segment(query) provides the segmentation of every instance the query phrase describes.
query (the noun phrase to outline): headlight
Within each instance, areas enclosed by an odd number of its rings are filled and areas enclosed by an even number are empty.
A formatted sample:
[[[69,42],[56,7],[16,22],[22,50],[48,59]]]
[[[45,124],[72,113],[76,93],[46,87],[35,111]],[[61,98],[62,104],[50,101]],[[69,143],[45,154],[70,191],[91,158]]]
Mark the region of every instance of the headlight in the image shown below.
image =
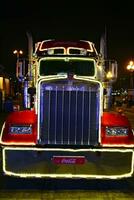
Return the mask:
[[[12,134],[31,134],[32,132],[32,125],[14,125],[9,128],[9,133]]]
[[[106,127],[106,135],[109,136],[127,136],[128,134],[128,128],[118,127]]]

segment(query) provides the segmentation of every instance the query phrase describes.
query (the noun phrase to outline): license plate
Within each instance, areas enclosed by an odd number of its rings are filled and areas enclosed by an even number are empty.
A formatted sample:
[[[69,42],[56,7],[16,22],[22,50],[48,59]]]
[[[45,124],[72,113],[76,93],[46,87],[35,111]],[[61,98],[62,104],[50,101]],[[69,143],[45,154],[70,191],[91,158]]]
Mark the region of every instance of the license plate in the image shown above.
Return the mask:
[[[52,161],[54,164],[79,164],[77,165],[81,164],[79,165],[84,164],[85,164],[86,159],[85,158],[84,156],[53,156]]]

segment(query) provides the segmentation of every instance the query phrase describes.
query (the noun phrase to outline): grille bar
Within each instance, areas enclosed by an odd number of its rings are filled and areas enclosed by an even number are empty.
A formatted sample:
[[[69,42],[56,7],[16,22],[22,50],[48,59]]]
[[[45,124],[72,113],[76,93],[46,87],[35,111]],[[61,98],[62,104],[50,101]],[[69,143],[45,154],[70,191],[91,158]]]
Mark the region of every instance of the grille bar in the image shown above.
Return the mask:
[[[40,122],[41,139],[44,144],[48,144],[71,145],[95,145],[98,141],[98,105],[97,101],[98,95],[98,85],[94,88],[87,86],[80,89],[77,87],[72,90],[67,89],[65,85],[59,86],[58,84],[56,87],[47,89],[46,84],[43,88],[43,93],[41,96],[40,119],[42,119]]]
[[[90,126],[89,124],[88,131],[88,146],[90,143]],[[91,92],[89,90],[89,102],[91,102]],[[90,105],[88,110],[89,116],[89,123],[90,121]]]
[[[56,95],[55,100],[56,98],[55,103],[55,145],[56,143],[56,135],[57,123],[57,119],[56,115],[57,111],[57,86],[56,89]]]
[[[77,95],[78,91],[76,91],[76,102],[75,111],[76,109],[75,116],[75,144],[78,144],[76,143],[77,141],[76,142],[77,135],[77,97],[78,93]]]

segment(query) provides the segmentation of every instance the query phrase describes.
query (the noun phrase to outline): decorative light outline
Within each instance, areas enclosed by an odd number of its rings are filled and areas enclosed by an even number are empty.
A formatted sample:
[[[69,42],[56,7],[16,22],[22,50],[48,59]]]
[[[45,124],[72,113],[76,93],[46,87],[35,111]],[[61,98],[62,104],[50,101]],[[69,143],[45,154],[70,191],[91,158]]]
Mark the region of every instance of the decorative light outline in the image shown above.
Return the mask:
[[[37,91],[37,98],[39,101],[37,107],[37,111],[36,111],[38,114],[38,124],[37,128],[38,126],[37,131],[38,129],[37,134],[37,140],[41,139],[40,138],[40,133],[39,135],[40,131],[40,103],[39,105],[40,99],[40,97],[41,93],[40,95],[41,90],[40,92],[41,83],[47,80],[47,81],[49,80],[60,79],[58,80],[63,79],[68,76],[66,75],[60,77],[58,74],[58,76],[54,75],[55,76],[50,76],[50,78],[47,77],[41,78],[38,80],[37,89],[38,93]],[[103,93],[103,88],[101,82],[100,82],[96,80],[91,80],[90,77],[87,76],[87,77],[80,76],[74,75],[74,79],[80,80],[84,80],[88,82],[92,82],[97,83],[100,85],[100,90],[99,94],[100,94],[99,100],[100,98],[99,114],[99,143],[101,143],[101,119],[102,113],[103,107],[102,109],[103,103],[103,95],[102,97]]]
[[[56,46],[58,47],[43,48],[42,47],[44,43],[50,41],[55,41],[52,39],[48,40],[42,40],[44,41],[40,42],[39,51],[43,51],[53,48],[51,49],[58,48],[62,48],[66,50],[66,49],[70,48],[74,48],[76,47],[71,47],[71,46],[66,48],[63,46],[58,46],[60,47]],[[94,52],[94,50],[97,55],[98,55],[97,51],[93,42],[88,41],[84,40],[79,40],[87,43],[88,43],[90,48],[88,49],[87,49],[83,47],[83,49],[85,49],[90,52]]]
[[[37,51],[39,46],[40,46],[41,42],[37,42],[35,48],[35,53],[34,51],[35,55]]]
[[[41,51],[45,51],[45,49],[48,53],[49,52],[49,50],[63,49],[63,54],[60,55],[62,55],[66,54],[66,48],[62,47],[49,47],[51,48],[46,48],[42,50],[38,49]],[[58,55],[54,53],[53,53],[52,55]],[[48,55],[49,55],[50,54],[48,54]]]
[[[122,150],[120,149],[59,149],[61,148],[57,149],[53,148],[49,149],[48,148],[44,149],[34,148],[30,148],[26,147],[25,149],[21,147],[3,147],[2,151],[3,157],[3,172],[7,175],[12,176],[16,176],[24,178],[31,177],[41,178],[45,177],[54,178],[83,178],[90,179],[88,178],[103,179],[117,179],[131,177],[134,171],[134,167],[133,169],[134,163],[134,151],[129,149]],[[6,170],[6,158],[5,151],[7,150],[25,150],[42,151],[55,151],[76,152],[83,152],[81,151],[85,152],[89,151],[94,152],[120,152],[122,153],[131,152],[132,154],[131,166],[130,171],[129,173],[125,173],[121,175],[86,175],[76,174],[78,175],[66,174],[44,174],[36,173],[38,174],[32,173],[34,174],[22,173],[15,173],[11,171]]]
[[[59,57],[52,56],[54,57],[44,57],[39,60],[39,62],[38,67],[39,65],[38,69],[38,73],[40,77],[44,77],[45,76],[41,76],[39,73],[40,67],[40,62],[44,60],[67,60],[65,59],[72,60],[80,60],[93,61],[94,63],[94,64],[95,68],[94,66],[95,71],[94,76],[81,76],[83,77],[87,77],[89,79],[90,78],[94,79],[93,78],[95,79],[97,74],[97,65],[95,59],[88,57],[79,57],[75,56],[71,57],[66,57],[68,56],[63,57],[57,56]],[[52,76],[53,78],[54,75],[50,75],[50,78]]]
[[[42,49],[43,42],[44,43],[49,41],[53,41],[53,39],[47,39],[49,40],[44,40],[40,42],[40,44],[39,51],[43,51],[47,49],[49,48],[46,48]]]
[[[129,145],[125,144],[100,144],[104,147],[125,147],[129,148],[130,146],[130,148],[134,147],[134,144],[129,144],[131,145],[127,144]]]
[[[92,48],[92,50],[83,48],[73,47],[68,47],[67,50],[67,55],[85,55],[81,53],[79,54],[75,53],[77,54],[72,54],[69,52],[71,48],[71,51],[73,49],[74,50],[78,50],[82,51],[85,50],[85,52],[94,52]]]
[[[98,55],[98,53],[95,47],[95,44],[93,42],[85,40],[79,40],[82,41],[87,42],[91,48],[93,53],[93,51],[95,51],[96,55]]]

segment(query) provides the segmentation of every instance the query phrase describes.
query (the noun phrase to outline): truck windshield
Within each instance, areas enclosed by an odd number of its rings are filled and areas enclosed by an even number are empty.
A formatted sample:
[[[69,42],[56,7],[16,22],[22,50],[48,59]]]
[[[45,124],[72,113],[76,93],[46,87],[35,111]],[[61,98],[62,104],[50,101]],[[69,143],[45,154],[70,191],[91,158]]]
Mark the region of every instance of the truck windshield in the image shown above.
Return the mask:
[[[84,76],[94,76],[95,74],[95,69],[94,62],[93,60],[81,59],[52,59],[48,60],[49,59],[45,60],[41,60],[40,65],[40,75],[44,76],[45,75],[55,75],[61,73],[68,73],[70,72],[77,75]]]

